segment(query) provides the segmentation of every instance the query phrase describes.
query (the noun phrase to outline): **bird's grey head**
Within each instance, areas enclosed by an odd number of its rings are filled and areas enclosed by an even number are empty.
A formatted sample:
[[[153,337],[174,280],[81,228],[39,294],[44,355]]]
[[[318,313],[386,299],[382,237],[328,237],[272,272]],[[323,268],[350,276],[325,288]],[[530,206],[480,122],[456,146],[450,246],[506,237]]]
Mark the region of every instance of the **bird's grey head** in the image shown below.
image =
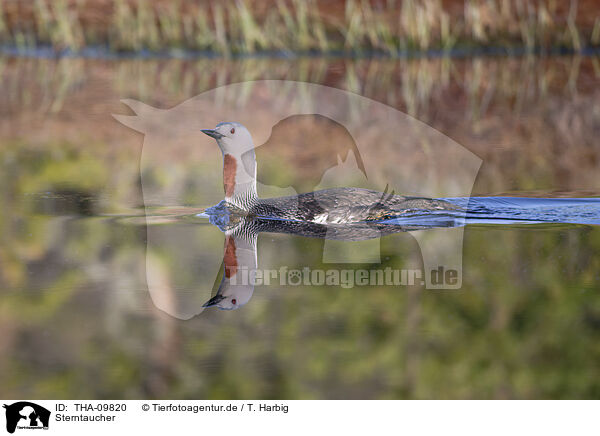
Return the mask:
[[[235,122],[221,122],[213,129],[203,129],[202,132],[216,139],[217,143],[223,154],[241,155],[241,154],[254,148],[253,142],[250,132],[242,124]]]
[[[228,280],[227,281],[223,281],[217,294],[209,300],[203,305],[204,308],[213,307],[217,307],[222,310],[234,310],[243,306],[251,299],[254,288],[254,285],[231,285]]]

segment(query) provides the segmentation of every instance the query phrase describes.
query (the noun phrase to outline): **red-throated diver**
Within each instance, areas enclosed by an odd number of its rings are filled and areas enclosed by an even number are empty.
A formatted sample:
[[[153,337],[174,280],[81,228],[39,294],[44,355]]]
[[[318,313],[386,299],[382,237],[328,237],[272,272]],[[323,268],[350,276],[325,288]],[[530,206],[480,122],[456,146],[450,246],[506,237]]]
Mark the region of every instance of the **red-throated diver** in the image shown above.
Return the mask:
[[[457,207],[445,201],[419,197],[408,197],[359,188],[334,188],[291,196],[265,199],[258,199],[256,187],[256,161],[253,141],[250,133],[241,123],[231,122],[221,122],[213,129],[205,129],[201,131],[215,139],[223,155],[223,179],[226,203],[245,215],[311,222],[321,224],[342,224],[384,220],[410,212],[422,210],[456,210]]]

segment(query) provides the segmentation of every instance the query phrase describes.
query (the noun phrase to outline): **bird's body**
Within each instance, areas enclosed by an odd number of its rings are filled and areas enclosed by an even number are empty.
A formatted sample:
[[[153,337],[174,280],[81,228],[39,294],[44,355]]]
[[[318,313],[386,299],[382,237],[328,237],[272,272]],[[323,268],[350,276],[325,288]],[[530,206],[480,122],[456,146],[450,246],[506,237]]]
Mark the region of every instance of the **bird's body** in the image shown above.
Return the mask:
[[[454,209],[453,205],[445,201],[419,197],[408,197],[397,195],[391,195],[368,189],[342,187],[323,190],[291,196],[263,199],[259,199],[248,209],[248,214],[262,218],[274,218],[310,222],[320,224],[343,224],[385,220],[405,214],[426,210],[443,210]]]

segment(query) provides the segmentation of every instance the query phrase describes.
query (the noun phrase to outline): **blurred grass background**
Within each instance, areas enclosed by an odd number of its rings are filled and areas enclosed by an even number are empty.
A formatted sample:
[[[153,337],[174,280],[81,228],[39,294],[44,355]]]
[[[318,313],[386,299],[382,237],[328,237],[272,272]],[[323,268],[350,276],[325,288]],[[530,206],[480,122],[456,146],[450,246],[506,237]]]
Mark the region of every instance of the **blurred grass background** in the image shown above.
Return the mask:
[[[17,0],[1,0],[0,5],[0,44],[24,49],[45,46],[76,52],[89,47],[102,47],[114,52],[139,52],[143,50],[158,52],[201,51],[227,55],[263,52],[292,53],[397,54],[431,50],[444,51],[490,48],[525,51],[544,51],[561,49],[580,51],[600,44],[600,5],[592,0],[542,0],[538,1],[518,0],[272,0],[265,1],[241,0],[150,1],[146,0],[40,0],[26,2]]]

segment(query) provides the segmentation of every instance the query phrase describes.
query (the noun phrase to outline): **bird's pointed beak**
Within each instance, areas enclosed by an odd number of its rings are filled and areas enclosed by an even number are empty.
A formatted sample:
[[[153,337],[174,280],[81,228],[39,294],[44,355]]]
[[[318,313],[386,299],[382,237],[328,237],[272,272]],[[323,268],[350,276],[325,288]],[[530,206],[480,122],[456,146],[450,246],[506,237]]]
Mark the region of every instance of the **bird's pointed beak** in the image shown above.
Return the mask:
[[[201,131],[205,134],[218,140],[219,139],[223,137],[223,135],[215,130],[209,129],[202,129]]]
[[[217,294],[205,303],[202,307],[207,308],[207,307],[211,307],[216,305],[220,302],[225,298],[223,295],[219,294]]]

